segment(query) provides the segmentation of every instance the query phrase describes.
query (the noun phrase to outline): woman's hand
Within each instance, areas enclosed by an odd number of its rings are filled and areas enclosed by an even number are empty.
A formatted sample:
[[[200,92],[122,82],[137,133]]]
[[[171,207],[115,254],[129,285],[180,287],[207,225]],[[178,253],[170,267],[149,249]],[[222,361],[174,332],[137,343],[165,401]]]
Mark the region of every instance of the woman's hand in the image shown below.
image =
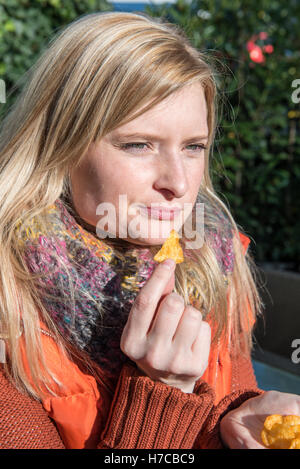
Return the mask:
[[[151,277],[143,287],[136,298],[131,310],[121,338],[121,350],[150,378],[178,388],[185,392],[193,392],[195,383],[203,374],[207,366],[210,347],[211,332],[208,323],[203,321],[200,311],[191,306],[185,306],[184,301],[181,296],[173,292],[174,282],[174,273],[175,261],[171,268],[162,263],[156,267]]]
[[[266,391],[264,394],[247,400],[241,406],[225,415],[221,422],[220,428],[222,441],[231,449],[266,449],[263,445],[261,439],[261,433],[265,419],[269,414],[294,415],[300,415],[300,396],[292,394],[275,391]]]

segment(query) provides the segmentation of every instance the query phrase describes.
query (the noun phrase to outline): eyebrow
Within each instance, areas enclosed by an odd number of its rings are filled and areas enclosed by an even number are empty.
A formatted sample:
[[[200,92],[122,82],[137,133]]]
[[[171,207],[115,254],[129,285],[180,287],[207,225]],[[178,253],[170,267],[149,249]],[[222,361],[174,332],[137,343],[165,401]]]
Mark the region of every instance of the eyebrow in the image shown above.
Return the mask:
[[[116,134],[115,137],[118,138],[130,139],[135,138],[142,138],[147,140],[149,139],[158,141],[162,141],[163,139],[162,137],[155,135],[148,134],[142,133],[131,133],[129,134],[123,134],[125,135],[120,134]],[[197,135],[199,136],[194,136],[184,140],[183,143],[193,142],[197,140],[203,140],[208,138],[208,135]]]

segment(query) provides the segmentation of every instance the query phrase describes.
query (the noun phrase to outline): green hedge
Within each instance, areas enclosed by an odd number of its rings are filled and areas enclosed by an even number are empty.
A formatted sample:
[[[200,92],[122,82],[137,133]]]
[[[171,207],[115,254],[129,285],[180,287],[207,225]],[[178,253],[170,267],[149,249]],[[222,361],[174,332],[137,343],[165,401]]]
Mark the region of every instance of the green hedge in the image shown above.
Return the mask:
[[[113,9],[109,3],[104,0],[0,0],[0,79],[5,81],[7,93],[12,92],[13,87],[17,85],[21,87],[23,74],[29,69],[55,32],[75,19],[80,16],[97,11],[105,11]],[[6,105],[0,104],[0,117],[4,115],[7,109],[16,96],[14,94],[8,97]]]
[[[217,74],[221,94],[222,110],[215,149],[213,179],[218,191],[228,203],[237,221],[254,240],[253,249],[257,262],[279,262],[290,263],[289,267],[300,272],[300,139],[299,132],[300,110],[299,103],[293,103],[291,97],[294,90],[292,82],[300,77],[300,2],[296,0],[285,1],[267,0],[256,2],[249,0],[194,0],[187,2],[179,0],[173,7],[151,7],[145,11],[154,16],[160,16],[183,27],[193,44],[201,50],[209,50],[212,55]],[[274,49],[272,53],[264,53],[266,60],[262,63],[252,62],[246,43],[261,31],[269,36],[264,40],[257,39],[256,44],[260,46],[271,45]]]
[[[230,207],[238,223],[253,239],[252,248],[257,262],[276,261],[291,263],[292,269],[300,271],[300,217],[299,209],[300,191],[300,170],[299,103],[292,103],[292,82],[300,77],[300,4],[298,0],[281,1],[263,0],[257,3],[249,0],[192,0],[188,2],[179,0],[174,6],[146,8],[146,12],[154,16],[161,16],[183,27],[194,45],[201,50],[208,50],[215,64],[223,104],[214,153],[213,180],[218,192]],[[0,78],[4,79],[8,92],[16,85],[47,43],[54,32],[77,17],[95,11],[113,10],[113,6],[104,0],[0,0]],[[269,35],[266,41],[258,39],[256,44],[262,47],[267,44],[272,45],[274,49],[273,53],[265,53],[265,61],[261,63],[252,62],[247,49],[247,42],[262,31]],[[0,104],[0,119],[15,97],[13,93],[6,104]]]

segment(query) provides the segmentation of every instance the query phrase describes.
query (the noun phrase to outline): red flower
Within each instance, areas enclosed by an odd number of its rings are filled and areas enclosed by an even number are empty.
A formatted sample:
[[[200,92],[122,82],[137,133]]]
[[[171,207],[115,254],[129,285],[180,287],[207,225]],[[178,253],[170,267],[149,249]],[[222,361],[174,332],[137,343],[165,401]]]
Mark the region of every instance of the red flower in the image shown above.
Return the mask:
[[[260,46],[256,44],[256,40],[266,41],[268,37],[268,33],[267,33],[263,31],[256,35],[252,35],[250,39],[247,41],[246,46],[248,52],[251,60],[256,63],[262,63],[266,60],[265,56],[263,52],[270,54],[274,51],[273,45],[269,44]],[[252,67],[254,64],[249,63]]]
[[[275,50],[274,49],[273,45],[270,44],[263,47],[263,48],[265,52],[270,54],[271,53]]]
[[[254,42],[253,40],[249,40],[247,43],[247,50],[250,52],[256,47]]]
[[[265,58],[260,47],[259,46],[255,46],[250,52],[249,54],[252,61],[257,63],[261,63],[265,61]]]
[[[265,32],[261,32],[260,34],[259,32],[259,38],[262,40],[266,40],[268,36],[269,35]]]

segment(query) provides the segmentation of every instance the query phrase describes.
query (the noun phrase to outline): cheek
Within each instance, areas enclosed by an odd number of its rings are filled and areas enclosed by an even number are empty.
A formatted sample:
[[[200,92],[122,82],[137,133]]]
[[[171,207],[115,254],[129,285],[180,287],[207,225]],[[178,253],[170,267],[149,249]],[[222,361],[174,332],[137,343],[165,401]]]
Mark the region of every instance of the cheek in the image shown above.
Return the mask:
[[[204,172],[205,164],[204,157],[199,164],[195,167],[189,168],[189,185],[190,189],[193,193],[197,193],[202,182],[204,177]]]
[[[106,171],[105,181],[110,188],[110,190],[116,193],[125,193],[129,195],[138,193],[145,188],[151,178],[151,171],[147,170],[144,166],[138,165],[134,163],[129,163],[125,164],[119,164],[113,167],[110,166],[107,172]]]
[[[127,182],[130,177],[130,175],[126,169],[118,164],[107,164],[107,161],[100,161],[95,164],[91,164],[89,169],[87,182],[89,186],[89,190],[104,196],[109,200],[114,196],[121,191],[124,186],[126,187]]]

